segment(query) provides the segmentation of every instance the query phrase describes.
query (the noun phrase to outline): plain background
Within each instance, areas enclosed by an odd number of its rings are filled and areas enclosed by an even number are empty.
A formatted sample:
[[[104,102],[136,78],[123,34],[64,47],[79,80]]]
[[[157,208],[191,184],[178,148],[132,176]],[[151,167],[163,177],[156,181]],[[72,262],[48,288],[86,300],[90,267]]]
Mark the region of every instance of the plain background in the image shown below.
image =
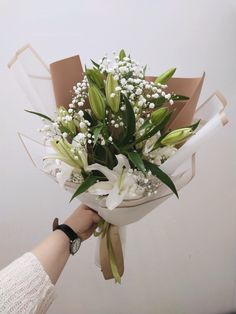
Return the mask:
[[[235,180],[236,162],[235,135],[236,95],[235,91],[236,53],[235,33],[236,27],[236,2],[228,0],[179,0],[151,1],[99,0],[40,1],[30,0],[0,0],[0,159],[0,268],[32,247],[49,232],[53,218],[58,215],[62,221],[77,205],[76,201],[69,205],[69,195],[37,170],[30,162],[17,136],[17,131],[34,135],[40,122],[22,111],[30,106],[25,96],[10,75],[6,65],[17,49],[30,42],[47,63],[79,53],[84,63],[88,63],[90,58],[99,58],[106,52],[118,51],[122,48],[131,53],[134,58],[149,66],[149,74],[157,74],[172,66],[178,67],[177,76],[199,76],[206,70],[206,79],[201,98],[201,102],[216,89],[220,89],[227,98],[229,103],[227,113],[231,122],[197,153],[197,176],[180,194],[180,201],[173,197],[138,223],[129,226],[125,257],[126,269],[121,286],[104,280],[94,264],[95,239],[91,239],[82,245],[80,252],[70,260],[57,287],[58,297],[49,312],[53,314],[92,313],[115,314],[209,314],[228,313],[236,309],[236,191]]]

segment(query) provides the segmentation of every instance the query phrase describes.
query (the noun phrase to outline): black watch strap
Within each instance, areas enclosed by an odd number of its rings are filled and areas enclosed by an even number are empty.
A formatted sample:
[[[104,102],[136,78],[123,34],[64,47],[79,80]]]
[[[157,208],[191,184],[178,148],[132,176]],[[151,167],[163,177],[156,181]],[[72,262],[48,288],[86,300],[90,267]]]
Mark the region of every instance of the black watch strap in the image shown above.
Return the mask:
[[[54,222],[53,223],[53,231],[57,230],[61,230],[67,235],[71,242],[72,241],[73,241],[78,238],[78,235],[74,232],[72,228],[65,224],[60,224],[59,226],[58,221],[59,223],[58,218],[55,218]]]

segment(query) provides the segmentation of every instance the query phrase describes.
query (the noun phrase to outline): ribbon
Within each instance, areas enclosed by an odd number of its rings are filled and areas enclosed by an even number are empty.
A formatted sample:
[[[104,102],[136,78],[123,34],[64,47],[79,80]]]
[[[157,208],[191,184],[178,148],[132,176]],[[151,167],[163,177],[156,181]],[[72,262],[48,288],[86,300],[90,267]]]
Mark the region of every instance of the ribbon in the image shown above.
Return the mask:
[[[95,230],[94,234],[95,238],[100,236],[100,258],[101,270],[103,273],[103,275],[106,280],[114,278],[116,283],[121,283],[121,278],[124,272],[124,262],[123,257],[122,246],[119,233],[119,228],[109,223],[102,219],[99,223],[98,226],[99,231]]]

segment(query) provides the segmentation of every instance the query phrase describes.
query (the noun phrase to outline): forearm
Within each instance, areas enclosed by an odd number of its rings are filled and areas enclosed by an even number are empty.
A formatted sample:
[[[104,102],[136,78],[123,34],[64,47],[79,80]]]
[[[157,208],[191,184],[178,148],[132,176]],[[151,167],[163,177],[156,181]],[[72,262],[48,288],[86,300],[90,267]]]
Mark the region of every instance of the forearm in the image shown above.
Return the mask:
[[[70,255],[70,243],[68,237],[61,230],[57,230],[52,232],[48,237],[35,248],[31,252],[37,257],[40,262],[50,278],[53,284],[56,283]],[[100,217],[83,204],[81,204],[80,207],[75,210],[72,215],[67,218],[65,222],[79,237],[83,241],[91,236],[96,226],[100,219]]]
[[[46,272],[54,285],[56,283],[68,259],[70,254],[69,249],[69,241],[67,236],[60,230],[56,230],[50,234],[47,238],[31,251],[38,259]]]

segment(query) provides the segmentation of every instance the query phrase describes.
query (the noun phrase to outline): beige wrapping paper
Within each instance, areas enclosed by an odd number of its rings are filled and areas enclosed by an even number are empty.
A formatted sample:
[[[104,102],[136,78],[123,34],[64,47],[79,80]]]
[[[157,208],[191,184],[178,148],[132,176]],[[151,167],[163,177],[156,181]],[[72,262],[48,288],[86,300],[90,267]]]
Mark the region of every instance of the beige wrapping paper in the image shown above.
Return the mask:
[[[205,73],[203,76],[198,78],[171,78],[168,82],[168,92],[172,92],[189,97],[189,100],[185,101],[179,101],[173,104],[175,111],[171,120],[168,126],[169,129],[176,128],[188,125],[192,123],[193,116],[196,109],[197,103],[201,90]],[[57,106],[62,105],[66,107],[71,103],[73,87],[75,85],[83,79],[83,71],[79,55],[58,61],[51,64],[50,68],[54,91]],[[110,230],[110,236],[115,254],[118,270],[121,277],[124,272],[124,262],[121,242],[119,232],[119,227],[111,225]],[[100,258],[101,270],[105,279],[112,279],[113,277],[109,260],[107,245],[107,238],[106,236],[101,239],[100,246]],[[145,78],[150,81],[153,81],[156,77],[150,76]]]
[[[110,231],[110,236],[116,259],[117,267],[121,278],[124,272],[124,261],[122,247],[119,231],[119,227],[112,225],[110,227],[109,233]],[[113,277],[110,264],[108,251],[107,244],[107,235],[105,235],[105,236],[101,238],[100,247],[100,258],[101,270],[105,279],[112,279]]]
[[[63,105],[61,106],[67,107],[71,103],[72,99],[73,86],[75,85],[83,79],[83,71],[79,55],[57,61],[51,64],[50,65],[50,69],[52,80],[55,97],[57,107]]]

